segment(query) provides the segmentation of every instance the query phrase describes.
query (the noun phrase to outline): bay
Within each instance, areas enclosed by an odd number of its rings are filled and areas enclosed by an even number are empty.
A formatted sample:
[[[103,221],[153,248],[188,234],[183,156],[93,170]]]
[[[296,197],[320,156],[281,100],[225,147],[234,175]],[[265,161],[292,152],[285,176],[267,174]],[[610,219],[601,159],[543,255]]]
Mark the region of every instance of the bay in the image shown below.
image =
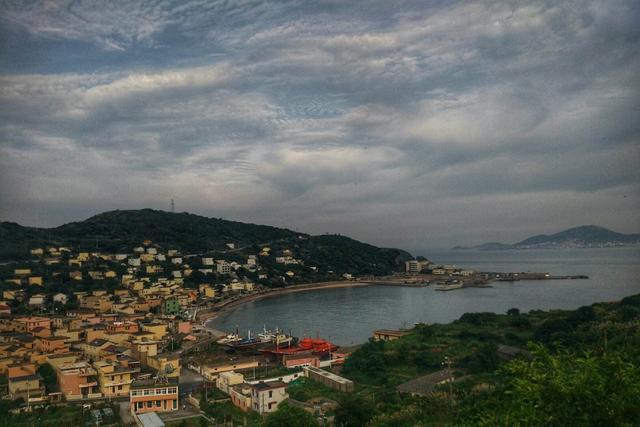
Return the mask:
[[[435,291],[432,287],[422,288],[375,286],[319,290],[282,295],[246,303],[207,323],[218,330],[231,331],[237,328],[245,335],[249,328],[254,332],[277,326],[300,337],[318,335],[341,345],[350,345],[365,342],[375,329],[410,327],[419,322],[432,323],[446,323],[456,319],[466,312],[490,312],[503,313],[514,307],[526,312],[535,309],[573,309],[596,302],[613,301],[640,292],[640,248],[636,247],[548,250],[468,251],[421,251],[425,256],[439,264],[450,264],[479,271],[522,272],[547,272],[553,275],[588,275],[588,280],[563,280],[504,282],[494,283],[492,288],[468,288],[445,292]]]

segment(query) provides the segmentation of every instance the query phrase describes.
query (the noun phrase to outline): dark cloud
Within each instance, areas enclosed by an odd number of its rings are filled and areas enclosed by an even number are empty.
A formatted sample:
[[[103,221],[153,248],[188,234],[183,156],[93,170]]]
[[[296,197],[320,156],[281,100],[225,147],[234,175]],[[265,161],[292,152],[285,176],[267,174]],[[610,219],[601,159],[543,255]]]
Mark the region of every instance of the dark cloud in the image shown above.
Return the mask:
[[[112,208],[142,207],[167,208],[169,199],[175,198],[180,210],[285,226],[313,232],[340,232],[380,244],[419,248],[495,240],[514,241],[532,234],[584,223],[597,223],[623,231],[639,231],[640,137],[640,7],[636,1],[498,2],[293,2],[139,1],[106,4],[91,2],[0,2],[0,50],[0,217],[28,224],[55,225]]]

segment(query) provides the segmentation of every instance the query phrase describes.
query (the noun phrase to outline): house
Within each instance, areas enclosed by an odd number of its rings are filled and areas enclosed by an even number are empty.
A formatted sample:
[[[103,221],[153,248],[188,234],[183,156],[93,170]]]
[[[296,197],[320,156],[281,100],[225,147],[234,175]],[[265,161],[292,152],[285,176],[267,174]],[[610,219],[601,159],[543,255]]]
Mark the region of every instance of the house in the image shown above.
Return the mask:
[[[350,380],[316,367],[310,366],[304,368],[304,372],[305,376],[317,382],[319,382],[329,387],[342,392],[352,392],[354,389],[354,383]]]
[[[231,264],[227,263],[226,261],[220,260],[218,260],[216,266],[216,272],[219,274],[229,274],[231,271]]]
[[[53,301],[62,304],[67,304],[68,300],[68,296],[66,294],[62,293],[58,293],[53,296]]]
[[[259,367],[259,362],[254,358],[252,359],[243,359],[226,361],[218,363],[214,365],[207,365],[201,367],[201,373],[206,379],[213,380],[217,379],[218,375],[224,372],[232,371],[245,370]]]
[[[242,384],[244,381],[244,376],[240,373],[230,371],[219,374],[216,384],[217,388],[226,394],[230,394],[231,387],[235,385]]]
[[[166,336],[167,332],[167,325],[163,323],[150,323],[144,324],[144,322],[141,326],[143,331],[153,334],[153,340],[162,340]]]
[[[250,384],[242,383],[237,385],[233,385],[229,390],[231,401],[234,405],[246,413],[252,409],[252,398],[251,394],[252,388]]]
[[[268,382],[270,383],[261,382],[251,386],[251,395],[252,409],[261,415],[274,412],[276,411],[280,403],[289,398],[289,396],[286,391],[286,384],[280,381]]]
[[[26,268],[23,268],[19,269],[14,269],[14,275],[17,276],[29,276],[31,273],[31,269]]]
[[[179,406],[178,402],[179,390],[178,380],[176,378],[158,379],[151,379],[137,380],[132,383],[129,396],[131,412],[137,414],[142,414],[148,412],[165,412],[178,410]]]
[[[11,313],[11,309],[9,305],[4,302],[0,302],[0,315],[6,314],[10,315]]]
[[[75,361],[55,365],[56,373],[60,390],[68,401],[73,400],[81,400],[89,398],[97,398],[102,397],[98,381],[97,371],[86,361]]]
[[[171,378],[173,377],[177,378],[180,376],[181,366],[181,360],[178,354],[159,354],[158,355],[152,356],[147,357],[146,363],[148,367],[156,371],[160,375],[164,375]]]
[[[43,278],[40,276],[30,276],[32,277],[28,277],[28,285],[41,286],[43,285]]]
[[[59,353],[68,352],[69,348],[66,342],[69,338],[65,336],[49,336],[47,337],[38,337],[36,340],[36,348],[44,353]]]
[[[27,374],[22,376],[10,377],[8,380],[8,390],[10,399],[15,400],[20,398],[27,400],[37,397],[41,397],[45,395],[45,388],[42,382],[43,380],[41,376],[37,374]]]
[[[31,256],[32,255],[40,256],[44,254],[44,252],[42,248],[33,248],[35,249],[30,249]]]
[[[29,305],[34,306],[39,305],[43,305],[44,303],[45,296],[41,294],[34,294],[36,295],[32,295],[30,299],[29,297]]]
[[[97,371],[100,388],[100,392],[106,397],[126,396],[129,395],[130,387],[133,380],[133,375],[139,373],[140,367],[131,367],[126,364],[121,364],[117,362],[105,360],[94,362],[94,367]]]
[[[211,298],[215,297],[216,293],[215,289],[210,286],[212,285],[206,284],[200,284],[199,287],[199,291],[201,295],[207,298]]]
[[[380,329],[382,330],[377,330],[373,331],[373,337],[374,341],[389,341],[396,340],[403,336],[408,334],[410,332],[406,331],[390,330]]]
[[[420,273],[424,270],[430,265],[432,264],[430,261],[426,260],[410,260],[405,262],[405,271],[408,273],[414,273],[412,274]]]

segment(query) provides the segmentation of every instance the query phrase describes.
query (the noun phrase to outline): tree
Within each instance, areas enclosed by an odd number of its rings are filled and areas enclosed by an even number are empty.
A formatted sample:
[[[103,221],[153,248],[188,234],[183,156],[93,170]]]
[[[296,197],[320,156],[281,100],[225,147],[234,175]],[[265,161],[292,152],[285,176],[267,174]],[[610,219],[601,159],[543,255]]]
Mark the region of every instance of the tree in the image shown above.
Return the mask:
[[[47,391],[47,392],[51,392],[57,389],[57,378],[55,370],[49,363],[44,363],[38,368],[37,373],[43,378],[43,382]]]
[[[506,313],[507,315],[512,316],[516,316],[520,314],[520,310],[517,308],[510,308]]]
[[[317,427],[318,425],[314,418],[311,414],[300,408],[291,405],[283,401],[278,407],[277,411],[269,415],[264,422],[264,427]]]
[[[335,424],[344,427],[359,427],[364,426],[375,416],[375,408],[372,402],[354,394],[346,394],[340,399],[339,404],[335,411]]]
[[[500,425],[563,426],[571,425],[590,426],[613,425],[640,425],[640,366],[613,352],[597,356],[590,354],[576,355],[563,351],[555,356],[542,346],[538,345],[533,348],[534,360],[530,361],[520,359],[509,362],[505,367],[505,382],[502,387],[495,391],[490,399],[476,406],[475,415],[466,416],[461,424]]]

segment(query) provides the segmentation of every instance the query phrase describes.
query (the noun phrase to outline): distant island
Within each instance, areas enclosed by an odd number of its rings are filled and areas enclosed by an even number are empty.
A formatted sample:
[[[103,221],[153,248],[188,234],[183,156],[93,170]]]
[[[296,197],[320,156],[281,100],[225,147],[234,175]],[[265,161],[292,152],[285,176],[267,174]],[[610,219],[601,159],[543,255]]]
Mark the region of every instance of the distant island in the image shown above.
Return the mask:
[[[492,242],[470,247],[457,246],[452,249],[457,250],[485,250],[490,251],[516,249],[551,249],[574,248],[603,247],[611,247],[635,245],[640,244],[640,234],[624,234],[612,231],[603,227],[592,225],[586,225],[568,229],[554,234],[548,235],[543,234],[530,237],[517,243],[511,244]]]

